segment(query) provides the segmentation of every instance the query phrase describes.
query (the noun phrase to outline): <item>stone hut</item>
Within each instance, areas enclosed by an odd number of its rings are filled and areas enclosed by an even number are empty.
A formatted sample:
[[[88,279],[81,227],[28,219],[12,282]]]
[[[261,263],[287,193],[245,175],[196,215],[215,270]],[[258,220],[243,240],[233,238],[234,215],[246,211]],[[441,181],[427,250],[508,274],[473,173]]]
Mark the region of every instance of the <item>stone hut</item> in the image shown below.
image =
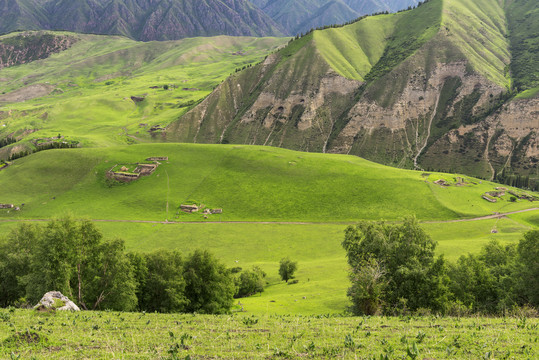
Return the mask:
[[[196,205],[189,205],[181,204],[180,207],[181,211],[189,213],[196,212],[199,210],[198,206]]]
[[[139,174],[142,176],[146,176],[150,175],[154,172],[158,165],[156,164],[138,164],[137,168],[134,171],[134,172]]]

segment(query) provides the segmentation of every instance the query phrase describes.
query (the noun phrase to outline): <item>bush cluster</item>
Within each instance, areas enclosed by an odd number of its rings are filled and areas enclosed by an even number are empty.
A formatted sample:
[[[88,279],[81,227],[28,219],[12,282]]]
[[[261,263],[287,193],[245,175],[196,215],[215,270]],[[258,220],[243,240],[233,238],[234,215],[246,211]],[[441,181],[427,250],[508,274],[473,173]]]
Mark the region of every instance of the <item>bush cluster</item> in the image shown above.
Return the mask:
[[[42,226],[25,223],[18,226],[4,239],[0,241],[0,306],[21,305],[33,305],[48,291],[57,290],[70,298],[84,310],[107,309],[124,311],[191,312],[214,314],[230,312],[234,296],[239,294],[238,286],[242,295],[262,291],[263,287],[248,287],[249,282],[253,277],[250,271],[241,273],[237,288],[233,274],[208,251],[198,250],[184,258],[178,251],[157,250],[151,253],[126,253],[123,240],[106,240],[90,220],[76,221],[70,218],[59,219]]]
[[[348,227],[342,244],[346,251],[350,270],[351,286],[347,292],[353,303],[352,312],[356,314],[402,314],[408,312],[431,312],[456,315],[473,313],[492,314],[502,314],[522,306],[539,307],[539,230],[528,231],[518,244],[503,246],[494,240],[483,248],[479,255],[462,255],[455,264],[449,263],[441,256],[435,257],[434,253],[436,244],[419,225],[415,218],[408,218],[401,224],[390,224],[383,222],[362,222],[354,227]]]

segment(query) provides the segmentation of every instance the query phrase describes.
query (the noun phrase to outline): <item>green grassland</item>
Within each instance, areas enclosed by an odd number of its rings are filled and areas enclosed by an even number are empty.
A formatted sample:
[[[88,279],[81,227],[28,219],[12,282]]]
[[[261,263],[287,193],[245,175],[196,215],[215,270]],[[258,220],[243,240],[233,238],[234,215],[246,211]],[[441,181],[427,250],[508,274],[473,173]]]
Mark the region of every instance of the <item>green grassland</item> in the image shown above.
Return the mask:
[[[484,192],[494,190],[495,184],[471,178],[462,186],[440,186],[432,182],[444,178],[450,182],[457,178],[453,175],[418,172],[392,168],[374,163],[352,156],[296,152],[278,148],[250,146],[178,144],[142,144],[138,145],[101,148],[64,149],[43,151],[15,161],[0,173],[0,188],[8,190],[1,195],[0,203],[25,204],[20,212],[2,212],[0,218],[49,218],[68,209],[76,216],[87,216],[93,219],[123,220],[202,221],[202,215],[178,212],[178,207],[184,202],[193,201],[211,208],[223,208],[223,213],[207,220],[226,221],[280,221],[343,222],[361,219],[381,219],[394,220],[407,215],[415,215],[422,220],[446,220],[487,215],[496,212],[508,212],[534,207],[534,203],[527,201],[510,202],[509,195],[492,204],[480,198]],[[169,161],[163,162],[152,175],[127,184],[114,184],[106,179],[105,173],[115,165],[142,162],[150,156],[169,156]]]
[[[128,251],[146,252],[158,249],[175,249],[187,254],[196,249],[209,249],[229,268],[240,266],[246,270],[255,265],[263,269],[267,274],[268,285],[262,294],[240,300],[248,314],[310,314],[341,313],[349,304],[345,291],[349,286],[345,253],[341,246],[347,224],[311,224],[207,223],[156,223],[98,222],[97,225],[106,238],[123,238]],[[422,226],[432,238],[438,242],[437,253],[443,254],[448,261],[455,262],[462,254],[477,253],[488,241],[496,240],[503,244],[515,243],[522,237],[522,233],[539,225],[527,222],[523,219],[513,219],[516,214],[509,218],[448,223],[423,223]],[[298,283],[290,286],[280,280],[278,274],[279,259],[287,256],[299,263],[297,275]],[[7,233],[17,222],[0,222],[0,233]],[[539,211],[517,214],[537,219]],[[498,233],[490,233],[495,228]]]
[[[6,358],[63,359],[67,358],[94,359],[189,359],[209,358],[230,359],[281,359],[304,358],[329,359],[377,359],[384,355],[391,359],[403,358],[434,359],[533,359],[539,354],[539,346],[537,334],[538,320],[533,318],[487,318],[481,317],[465,318],[407,317],[398,318],[370,317],[281,316],[272,315],[259,317],[239,312],[226,316],[100,312],[72,313],[67,312],[43,313],[30,310],[0,310],[0,356]]]
[[[461,187],[455,184],[461,180],[455,175],[401,170],[373,163],[353,156],[304,153],[269,147],[222,145],[167,144],[142,144],[107,148],[46,150],[18,160],[0,173],[0,188],[7,189],[0,197],[0,203],[25,204],[20,211],[0,210],[0,219],[13,222],[0,222],[0,233],[6,233],[19,221],[48,218],[69,212],[76,216],[103,220],[96,223],[107,238],[123,238],[129,251],[149,251],[160,248],[177,249],[186,254],[196,249],[209,249],[229,267],[239,266],[245,269],[257,264],[267,273],[268,286],[263,294],[240,300],[248,313],[308,314],[339,313],[348,307],[345,288],[349,287],[345,254],[340,246],[346,226],[362,219],[397,221],[403,217],[416,214],[426,230],[439,243],[438,252],[451,261],[468,252],[477,253],[483,245],[494,239],[504,244],[515,243],[529,228],[537,228],[537,210],[513,215],[509,218],[456,222],[447,221],[537,207],[537,203],[521,200],[510,202],[508,194],[494,204],[481,199],[481,194],[494,189],[497,184],[470,178]],[[149,156],[168,156],[152,175],[127,184],[118,184],[106,180],[105,173],[116,165],[143,162]],[[278,261],[286,255],[299,262],[298,284],[288,285],[278,279]],[[223,214],[210,215],[206,221],[200,213],[188,214],[178,211],[179,204],[192,202],[223,209]],[[432,182],[441,179],[453,185],[443,187]],[[154,220],[150,223],[126,222],[130,220]]]
[[[176,41],[141,43],[121,37],[88,35],[55,32],[54,34],[74,37],[78,40],[71,48],[42,60],[0,70],[2,91],[8,93],[17,90],[30,94],[33,85],[45,85],[55,89],[49,95],[17,103],[0,103],[0,111],[12,114],[7,117],[0,116],[0,137],[13,133],[19,134],[26,129],[40,129],[26,138],[55,136],[59,133],[78,140],[84,145],[103,146],[151,140],[148,131],[152,125],[165,126],[176,119],[209,93],[223,80],[237,68],[260,61],[266,54],[285,43],[287,38],[261,38],[220,36],[208,38],[192,38]],[[144,101],[136,104],[131,100],[131,96],[145,97]],[[0,39],[16,34],[1,36]],[[163,85],[170,85],[167,91]]]
[[[394,29],[396,20],[402,15],[396,14],[368,17],[362,20],[342,28],[333,28],[314,32],[314,39],[317,48],[324,59],[337,73],[347,78],[363,81],[365,76],[382,55],[388,38],[392,33]]]

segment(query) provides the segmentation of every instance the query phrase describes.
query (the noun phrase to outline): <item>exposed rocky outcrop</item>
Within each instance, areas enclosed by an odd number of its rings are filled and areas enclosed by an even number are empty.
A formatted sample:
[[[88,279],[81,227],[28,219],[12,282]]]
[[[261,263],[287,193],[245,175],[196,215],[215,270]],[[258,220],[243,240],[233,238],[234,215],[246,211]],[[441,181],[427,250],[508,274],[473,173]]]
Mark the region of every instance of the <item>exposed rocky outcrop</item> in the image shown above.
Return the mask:
[[[79,307],[60,292],[56,291],[52,291],[45,294],[36,306],[34,306],[34,309],[41,310],[48,310],[71,311],[80,311]]]
[[[71,36],[62,36],[44,33],[33,33],[23,33],[18,35],[6,37],[0,40],[0,69],[7,67],[23,64],[38,60],[47,58],[54,53],[58,53],[69,48],[77,41],[75,37]]]

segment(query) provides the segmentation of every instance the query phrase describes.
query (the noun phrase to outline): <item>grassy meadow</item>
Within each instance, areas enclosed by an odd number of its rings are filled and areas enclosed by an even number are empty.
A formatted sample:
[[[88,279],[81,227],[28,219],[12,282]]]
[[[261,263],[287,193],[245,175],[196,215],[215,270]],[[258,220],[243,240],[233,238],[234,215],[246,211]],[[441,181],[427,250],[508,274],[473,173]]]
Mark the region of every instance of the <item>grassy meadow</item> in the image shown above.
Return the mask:
[[[465,177],[462,183],[457,175],[402,170],[377,164],[352,156],[297,152],[278,148],[253,146],[177,144],[143,144],[108,148],[48,150],[17,160],[0,174],[0,188],[9,190],[2,193],[0,203],[24,204],[21,211],[0,210],[0,231],[5,234],[20,221],[49,218],[67,213],[96,220],[106,238],[124,238],[128,250],[145,252],[160,248],[177,249],[186,254],[196,249],[209,249],[227,266],[248,269],[255,264],[267,272],[268,286],[263,294],[240,300],[248,314],[305,314],[342,313],[348,305],[346,290],[349,285],[345,255],[341,245],[345,227],[363,219],[397,221],[408,215],[416,215],[425,229],[438,244],[438,252],[453,262],[462,254],[475,252],[494,238],[505,244],[517,242],[525,231],[538,227],[538,210],[511,215],[505,218],[457,222],[445,222],[537,207],[537,203],[521,200],[512,203],[506,194],[496,204],[483,200],[480,195],[500,185]],[[151,156],[168,156],[152,175],[127,184],[106,181],[105,172],[117,165],[139,162]],[[278,278],[278,260],[287,256],[298,262],[297,284],[287,285]],[[223,214],[208,215],[206,220],[201,213],[186,214],[178,209],[181,204],[190,202],[223,209]],[[433,183],[441,178],[453,185],[444,187]]]
[[[253,316],[239,312],[226,316],[100,312],[70,313],[44,313],[27,310],[5,310],[0,310],[0,356],[4,358],[61,359],[69,358],[86,359],[271,359],[313,358],[318,359],[405,359],[534,359],[539,354],[538,319],[521,317],[496,318],[372,317],[285,316],[279,315]]]
[[[20,92],[27,98],[21,102],[4,102],[0,94],[0,110],[10,115],[6,117],[0,116],[0,135],[12,133],[20,134],[27,129],[39,129],[39,131],[26,135],[26,139],[55,136],[60,133],[67,138],[79,141],[85,146],[106,146],[152,140],[148,130],[153,126],[166,126],[211,92],[213,88],[238,68],[258,62],[271,51],[286,43],[287,38],[262,38],[221,36],[206,38],[191,38],[175,41],[153,42],[139,42],[117,36],[103,36],[56,32],[57,35],[74,37],[78,40],[71,48],[44,59],[21,65],[0,69],[0,84],[3,93]],[[32,98],[33,87],[39,85],[48,86],[53,92]],[[135,105],[130,96],[144,97],[144,101]],[[0,37],[15,36],[16,33]]]
[[[108,220],[205,221],[201,213],[186,214],[178,210],[182,203],[191,202],[211,208],[223,208],[223,214],[209,216],[208,221],[268,221],[329,223],[336,222],[353,222],[359,219],[380,220],[395,220],[413,214],[421,220],[447,220],[478,217],[498,212],[509,212],[536,207],[534,202],[522,200],[511,202],[508,194],[495,203],[484,201],[480,196],[500,185],[463,176],[464,183],[456,185],[457,175],[429,173],[391,168],[353,156],[297,152],[278,148],[253,146],[178,144],[143,144],[128,146],[53,150],[43,151],[15,161],[0,173],[0,188],[8,190],[1,194],[0,203],[25,204],[20,211],[0,211],[0,218],[17,219],[47,218],[70,210],[73,215]],[[162,163],[153,174],[130,183],[119,183],[106,180],[106,172],[116,165],[143,162],[150,156],[168,156],[169,160]],[[454,186],[440,186],[433,182],[442,178]]]

